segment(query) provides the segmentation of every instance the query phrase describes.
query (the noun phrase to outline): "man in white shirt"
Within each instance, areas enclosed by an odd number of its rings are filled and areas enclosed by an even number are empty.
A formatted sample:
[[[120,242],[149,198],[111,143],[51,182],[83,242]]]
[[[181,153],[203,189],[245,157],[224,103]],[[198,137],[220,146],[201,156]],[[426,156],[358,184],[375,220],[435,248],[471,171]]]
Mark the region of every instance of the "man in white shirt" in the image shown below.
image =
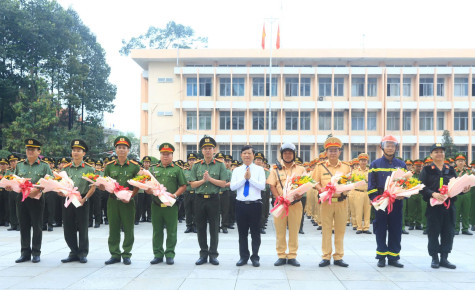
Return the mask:
[[[258,252],[261,243],[260,230],[260,220],[262,208],[261,191],[265,189],[266,180],[265,173],[263,168],[254,164],[253,162],[255,154],[253,147],[248,145],[242,147],[241,152],[241,157],[243,165],[233,170],[230,187],[232,190],[237,192],[235,211],[239,237],[239,243],[240,259],[235,266],[241,266],[247,264],[249,257],[254,267],[260,267]],[[248,248],[248,234],[250,228],[252,243],[252,257]]]

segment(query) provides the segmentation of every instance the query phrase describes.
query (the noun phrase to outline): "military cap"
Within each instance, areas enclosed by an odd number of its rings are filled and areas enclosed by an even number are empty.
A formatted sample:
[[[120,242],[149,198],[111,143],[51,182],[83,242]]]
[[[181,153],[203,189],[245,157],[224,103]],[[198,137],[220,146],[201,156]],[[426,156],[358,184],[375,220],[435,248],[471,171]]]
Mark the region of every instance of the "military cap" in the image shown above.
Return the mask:
[[[358,156],[358,160],[364,159],[369,160],[369,155],[366,153],[360,153]]]
[[[406,165],[413,165],[413,161],[409,159],[406,159],[405,162]]]
[[[110,161],[109,157],[105,157],[103,160],[105,164],[106,163],[110,162]]]
[[[244,163],[242,161],[238,161],[238,166],[240,166]]]
[[[50,164],[50,163],[54,163],[54,161],[50,160],[52,159],[48,157],[44,157],[42,160],[47,163]]]
[[[263,161],[266,165],[268,162],[269,161],[265,158],[263,158]]]
[[[89,151],[88,150],[88,147],[85,141],[84,141],[80,139],[73,139],[71,142],[71,149],[77,148],[81,149],[85,152]]]
[[[303,163],[301,158],[300,157],[296,157],[295,159],[295,163],[298,164],[302,164]]]
[[[255,159],[260,159],[264,160],[265,159],[263,153],[259,152],[258,151],[255,155]]]
[[[475,160],[473,160],[470,164],[470,166],[475,166]]]
[[[12,154],[8,156],[8,160],[9,162],[14,161],[19,159],[18,156],[17,156],[13,154]]]
[[[403,160],[402,157],[398,156],[396,156],[396,158],[402,161]]]
[[[225,158],[223,158],[227,161],[232,161],[232,156],[230,155],[225,155]]]
[[[340,139],[335,137],[329,137],[324,143],[324,149],[328,149],[330,147],[335,147],[340,148],[342,147],[342,143]]]
[[[114,141],[114,147],[117,147],[119,145],[125,145],[130,148],[131,146],[131,142],[129,138],[125,136],[118,136]]]
[[[28,147],[35,148],[41,148],[42,144],[42,143],[35,139],[31,138],[25,140],[25,144],[28,149]]]
[[[172,144],[168,143],[162,143],[159,147],[159,151],[162,152],[168,152],[173,153],[175,150],[174,146]]]
[[[23,157],[21,158],[19,158],[21,159],[18,161],[23,162],[25,161],[25,158]]]
[[[151,162],[152,160],[150,156],[145,156],[142,158],[142,162]]]
[[[431,148],[430,152],[432,153],[435,149],[443,149],[445,152],[445,147],[440,143],[436,143],[432,145]]]
[[[223,155],[220,151],[219,153],[215,154],[215,158],[218,159],[224,159],[224,153]]]
[[[238,165],[238,161],[237,160],[233,160],[232,163],[232,165],[236,165],[237,166]]]
[[[95,164],[96,165],[104,166],[103,165],[103,163],[100,159],[96,161]]]
[[[419,159],[415,159],[417,160],[414,160],[414,165],[422,165],[423,163],[423,161]]]
[[[110,161],[114,161],[117,160],[117,156],[115,155],[114,155],[110,157]]]
[[[0,164],[4,164],[8,165],[9,163],[7,159],[5,158],[0,158]]]
[[[353,160],[352,158],[352,164],[354,165],[359,163],[359,159],[358,158],[354,158]]]
[[[69,159],[70,158],[64,157],[62,158],[57,162],[60,163],[69,163],[70,162]]]
[[[323,159],[327,157],[326,152],[323,152],[319,154],[319,159]]]
[[[451,162],[447,159],[445,159],[444,162],[444,164],[448,164]]]
[[[208,136],[204,136],[200,141],[199,144],[199,148],[202,148],[206,146],[216,147],[216,142],[213,138]]]
[[[426,157],[424,161],[424,163],[429,163],[433,162],[432,158],[430,157]]]
[[[448,159],[451,161],[449,162],[453,162],[456,161],[452,158]]]
[[[466,158],[464,154],[460,153],[458,153],[457,155],[456,153],[455,160],[466,160]]]
[[[187,156],[187,160],[193,159],[197,159],[197,157],[195,153],[189,153]]]

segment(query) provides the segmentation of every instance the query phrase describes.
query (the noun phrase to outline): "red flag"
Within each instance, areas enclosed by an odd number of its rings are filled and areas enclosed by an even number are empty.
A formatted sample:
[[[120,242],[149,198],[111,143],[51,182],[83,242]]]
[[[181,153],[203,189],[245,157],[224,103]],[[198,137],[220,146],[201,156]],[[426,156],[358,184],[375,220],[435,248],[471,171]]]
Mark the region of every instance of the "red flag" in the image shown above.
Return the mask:
[[[276,44],[276,48],[279,49],[280,47],[280,25],[278,25],[277,39]]]
[[[265,24],[263,25],[262,38],[262,42],[261,46],[262,44],[262,49],[265,49],[265,39],[266,35],[265,30]]]

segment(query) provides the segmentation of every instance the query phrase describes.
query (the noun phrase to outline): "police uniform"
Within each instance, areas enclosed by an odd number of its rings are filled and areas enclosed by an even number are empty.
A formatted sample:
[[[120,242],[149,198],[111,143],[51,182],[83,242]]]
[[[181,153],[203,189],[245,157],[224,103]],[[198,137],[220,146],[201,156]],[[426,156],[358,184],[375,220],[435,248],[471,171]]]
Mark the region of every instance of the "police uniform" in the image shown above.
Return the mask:
[[[184,200],[186,229],[185,232],[186,233],[196,232],[196,228],[194,212],[195,195],[195,191],[189,183],[191,180],[191,168],[189,167],[184,170],[184,174],[187,182],[187,186],[184,195]],[[187,156],[188,161],[197,159],[196,154],[190,152]]]
[[[220,188],[219,192],[220,206],[221,223],[221,227],[220,227],[223,233],[228,233],[227,227],[229,226],[229,216],[230,194],[230,187],[228,186],[226,187]],[[225,179],[226,183],[230,182],[232,174],[231,170],[225,169],[226,171],[226,177]],[[224,154],[220,153],[215,154],[215,158],[219,160],[224,162]]]
[[[106,191],[103,191],[99,190],[101,198],[101,205],[102,211],[101,209],[103,219],[103,223],[106,225],[108,225],[107,213],[107,207],[108,199],[110,194]],[[98,172],[100,176],[104,176],[104,172],[105,168],[106,165],[111,162],[111,159],[109,157],[105,157],[104,159],[102,171]]]
[[[209,256],[211,263],[215,265],[219,264],[217,259],[218,255],[217,246],[218,248],[219,218],[219,193],[220,187],[206,180],[203,184],[195,188],[195,220],[197,228],[197,232],[200,249],[200,259],[195,263],[198,265],[204,264]],[[225,181],[227,177],[227,172],[224,164],[214,158],[207,164],[204,159],[194,164],[191,171],[191,181],[195,182],[203,180],[203,177],[206,171],[208,172],[210,177],[217,180]],[[209,146],[216,147],[216,143],[213,138],[204,136],[200,141],[199,146],[201,148]],[[207,222],[209,222],[210,238],[210,244],[208,248],[207,240]]]
[[[157,196],[152,196],[152,203],[151,207],[152,215],[153,237],[152,239],[154,259],[150,262],[153,264],[160,263],[165,255],[167,264],[174,264],[175,250],[177,239],[178,205],[176,203],[170,207],[163,204]],[[160,184],[166,187],[168,192],[175,195],[175,198],[180,195],[185,190],[187,182],[182,169],[172,162],[166,166],[162,163],[152,168],[151,172]],[[161,153],[166,152],[174,153],[175,149],[170,143],[164,143],[159,146],[159,150]],[[163,248],[164,236],[164,230],[165,226],[167,232],[166,249]]]
[[[14,231],[12,230],[18,231],[20,230],[19,225],[19,221],[17,203],[17,199],[18,193],[17,193],[13,191],[7,191],[8,192],[9,216],[10,225],[11,227],[7,230],[10,231]],[[11,169],[7,170],[6,174],[12,174],[14,173],[19,157],[13,154],[8,156],[8,161],[10,165],[10,168]]]
[[[230,229],[234,229],[234,225],[236,221],[235,218],[235,211],[237,192],[235,191],[230,191],[229,206],[229,223],[228,228]],[[239,166],[239,164],[237,160],[233,160],[231,164],[231,173],[233,169]]]
[[[458,235],[461,228],[462,234],[469,235],[474,235],[469,231],[470,225],[470,221],[471,199],[471,194],[465,194],[458,197],[455,205],[456,215],[455,230],[455,234]],[[459,169],[459,167],[455,167],[455,171],[457,176],[458,177],[471,174],[471,170],[465,168]],[[466,157],[462,154],[457,154],[455,158],[456,162],[460,160],[466,161]],[[465,161],[463,165],[465,167]]]
[[[263,206],[262,204],[261,220],[260,225],[261,229],[260,233],[265,235],[265,227],[266,227],[269,210],[270,187],[266,182],[265,190],[261,191],[261,195]],[[261,152],[257,152],[255,155],[255,159],[260,159],[264,162],[265,157],[264,156]],[[270,172],[267,168],[263,167],[264,169],[266,181],[269,176]]]
[[[349,266],[343,261],[344,251],[343,242],[348,214],[348,201],[345,197],[346,193],[342,193],[342,198],[332,198],[331,203],[327,201],[321,203],[322,236],[322,260],[319,265],[320,267],[329,266],[332,255],[332,228],[334,228],[334,244],[335,250],[333,254],[334,265],[345,267]],[[348,163],[337,160],[336,164],[331,164],[330,160],[318,164],[313,173],[312,177],[318,184],[322,191],[327,186],[333,176],[337,173],[344,175],[348,175],[351,169]],[[335,137],[329,137],[324,144],[324,149],[335,148],[341,149],[342,145],[341,140]]]
[[[99,228],[101,223],[102,223],[102,203],[101,205],[103,192],[101,191],[96,187],[94,194],[90,197],[88,201],[89,207],[89,227],[91,227],[94,221],[94,228]],[[101,176],[103,176],[103,172],[102,169],[100,169],[95,169],[96,166],[100,166],[102,168],[103,164],[104,163],[100,160],[96,160],[93,164],[90,165],[94,167],[95,171],[94,174]]]
[[[45,208],[43,218],[43,230],[53,231],[53,226],[55,222],[55,215],[58,196],[56,192],[52,191],[50,192],[44,192],[43,194],[45,198]],[[49,157],[44,157],[43,160],[45,162],[50,166],[51,169],[51,164],[55,165],[54,159],[53,159]]]
[[[363,185],[358,187],[353,190],[353,194],[354,202],[355,223],[356,224],[352,225],[357,227],[357,234],[365,233],[370,234],[372,233],[369,230],[370,224],[371,202],[370,202],[367,191],[368,186],[367,183]],[[359,175],[363,175],[366,181],[368,180],[369,169],[367,166],[364,170],[359,167],[352,171],[352,174]],[[369,155],[365,153],[361,153],[358,157],[358,161],[364,159],[369,160]]]
[[[22,203],[22,194],[17,194],[18,209],[21,241],[21,257],[15,261],[18,263],[28,261],[33,255],[33,262],[39,262],[40,260],[42,237],[42,225],[45,202],[45,198],[41,195],[40,199],[26,198]],[[47,174],[52,175],[51,169],[48,164],[38,159],[31,163],[27,159],[23,162],[18,163],[14,173],[18,176],[24,178],[30,178],[30,182],[35,184]],[[34,139],[27,139],[25,142],[27,148],[34,148],[41,149],[42,144],[38,141]],[[33,237],[31,241],[31,231],[33,228]]]
[[[89,202],[88,200],[93,193],[94,195],[94,188],[89,188],[89,182],[81,178],[85,174],[94,173],[96,169],[82,161],[78,164],[73,161],[65,165],[63,169],[73,181],[75,186],[81,195],[81,197],[84,201],[83,205],[76,208],[72,203],[67,207],[63,206],[62,209],[64,229],[64,238],[70,250],[69,256],[61,261],[64,263],[75,261],[79,261],[82,263],[86,263],[89,250],[88,228],[89,210]],[[88,146],[83,140],[75,139],[71,143],[71,149],[79,148],[86,152],[88,151]],[[65,197],[61,199],[64,201]]]
[[[128,203],[118,200],[115,194],[110,194],[107,203],[107,210],[109,225],[109,233],[108,244],[111,258],[104,263],[109,264],[120,262],[122,256],[125,265],[130,264],[131,251],[133,246],[134,238],[135,201],[132,197]],[[107,164],[104,173],[104,177],[110,177],[116,180],[120,186],[132,188],[126,181],[135,177],[140,170],[138,163],[127,158],[122,165],[118,159]],[[130,148],[131,144],[130,140],[124,136],[118,136],[114,142],[114,146],[124,145]],[[121,225],[124,233],[124,238],[122,246],[123,252],[120,251],[120,239]]]
[[[61,197],[56,194],[50,196],[52,197],[50,198],[54,199],[55,205],[55,211],[54,209],[55,215],[56,227],[61,227],[63,223],[62,210],[64,202],[63,201]],[[59,160],[57,172],[62,171],[65,165],[69,164],[71,162],[70,158],[66,157],[64,157]]]
[[[9,197],[9,192],[4,189],[5,188],[0,188],[0,226],[9,226],[9,205],[8,201]],[[0,179],[5,175],[7,175],[7,172],[6,167],[7,167],[9,163],[7,159],[5,158],[0,158],[0,165],[3,165],[6,169],[2,171],[0,168]]]

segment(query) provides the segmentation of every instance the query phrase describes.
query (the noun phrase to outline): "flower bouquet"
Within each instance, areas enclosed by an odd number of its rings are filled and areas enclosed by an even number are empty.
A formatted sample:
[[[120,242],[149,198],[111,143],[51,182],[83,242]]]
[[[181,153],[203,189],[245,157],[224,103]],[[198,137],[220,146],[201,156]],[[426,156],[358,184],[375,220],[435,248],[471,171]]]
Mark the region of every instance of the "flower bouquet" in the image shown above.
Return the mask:
[[[67,208],[72,202],[76,208],[81,206],[79,200],[81,197],[80,193],[74,185],[73,180],[69,177],[65,171],[58,172],[60,173],[54,172],[53,173],[54,176],[47,175],[39,180],[35,187],[43,188],[43,191],[49,192],[52,191],[60,193],[66,197],[64,206]]]
[[[334,193],[340,193],[351,190],[355,188],[366,184],[365,179],[354,182],[351,180],[351,176],[349,177],[344,175],[340,172],[336,172],[334,176],[331,177],[330,182],[326,186],[326,187],[321,190],[319,201],[320,203],[326,201],[331,204]]]
[[[94,176],[95,180],[90,178],[86,175],[83,175],[82,178],[90,182],[98,187],[100,187],[100,185],[104,185],[106,191],[117,196],[118,199],[128,202],[132,196],[132,192],[130,191],[128,187],[126,187],[120,186],[118,182],[114,179],[110,177]]]
[[[99,177],[101,176],[93,173],[86,173],[84,174],[83,175],[83,179],[85,179],[89,181],[90,182],[96,182],[98,177]]]
[[[450,179],[448,185],[443,185],[441,179],[440,184],[439,194],[440,193],[445,196],[445,200],[443,202],[438,200],[432,197],[430,200],[431,207],[432,206],[443,204],[448,209],[450,206],[450,200],[447,201],[447,199],[456,196],[461,193],[466,186],[470,186],[471,187],[475,186],[475,175],[463,175],[456,178],[455,177]]]
[[[153,195],[157,196],[163,204],[170,207],[174,205],[176,201],[174,197],[173,197],[171,193],[167,192],[167,188],[158,182],[154,176],[147,170],[141,170],[141,174],[130,180],[127,182],[132,185],[141,189],[147,190],[151,189],[153,191]]]
[[[22,195],[22,202],[28,197],[36,199],[40,199],[41,195],[42,194],[38,194],[35,196],[30,196],[31,190],[33,188],[33,184],[30,182],[30,178],[22,178],[16,175],[12,174],[13,175],[5,175],[0,181],[0,187],[4,188],[9,187],[11,187],[14,192],[21,193]]]
[[[285,216],[289,215],[288,214],[288,208],[298,195],[302,195],[316,185],[316,183],[311,177],[306,175],[296,176],[288,177],[285,182],[283,190],[283,195],[278,197],[275,201],[274,208],[270,211],[274,217],[278,217],[282,215],[285,209]]]
[[[425,187],[418,179],[412,177],[413,173],[409,171],[408,173],[403,169],[399,169],[393,172],[392,172],[391,176],[387,177],[383,194],[379,195],[372,200],[372,204],[376,210],[380,210],[384,211],[388,207],[388,213],[392,212],[393,207],[396,197],[409,197],[416,194]]]

